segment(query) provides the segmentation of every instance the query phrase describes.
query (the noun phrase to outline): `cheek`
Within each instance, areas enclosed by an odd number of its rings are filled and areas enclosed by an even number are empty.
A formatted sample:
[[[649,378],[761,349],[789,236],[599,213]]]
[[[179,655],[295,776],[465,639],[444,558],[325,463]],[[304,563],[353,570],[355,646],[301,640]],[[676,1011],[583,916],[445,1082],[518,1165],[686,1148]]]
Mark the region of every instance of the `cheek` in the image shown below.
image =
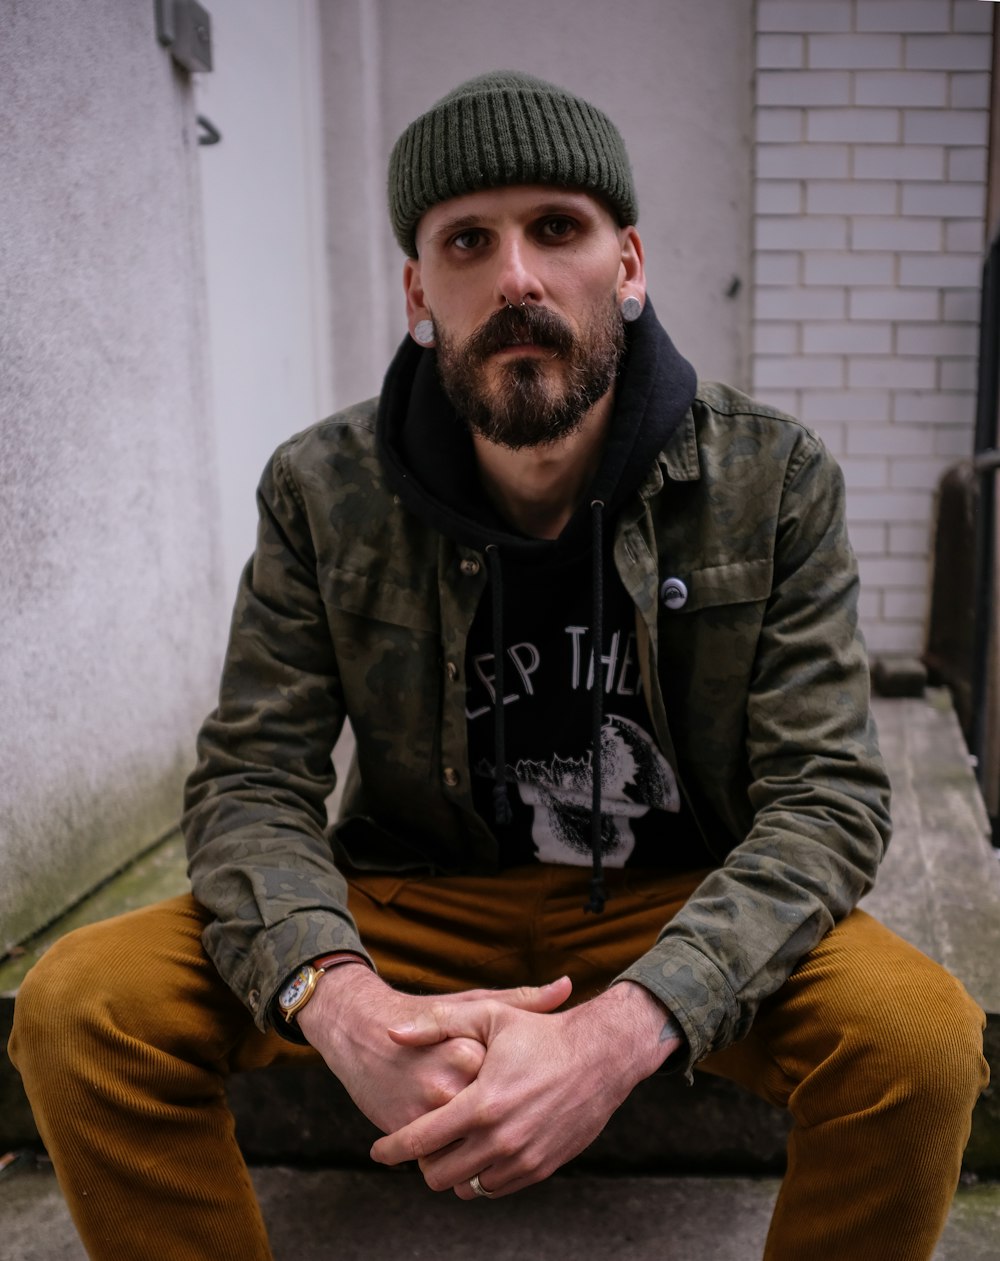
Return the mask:
[[[618,287],[624,277],[624,268],[619,254],[578,261],[575,265],[567,259],[567,265],[560,269],[559,285],[563,292],[573,295],[573,300],[586,307],[598,307],[610,299],[616,299]]]
[[[437,328],[441,329],[457,343],[463,342],[477,327],[468,303],[457,299],[457,293],[448,295],[440,294],[435,302],[428,298],[428,308]]]

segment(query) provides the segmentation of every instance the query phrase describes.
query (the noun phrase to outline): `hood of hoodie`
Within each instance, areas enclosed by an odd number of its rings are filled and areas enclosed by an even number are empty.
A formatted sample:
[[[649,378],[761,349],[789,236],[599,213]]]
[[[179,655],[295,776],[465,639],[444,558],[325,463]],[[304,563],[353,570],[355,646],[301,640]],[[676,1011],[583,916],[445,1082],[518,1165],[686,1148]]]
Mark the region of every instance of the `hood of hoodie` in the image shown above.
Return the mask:
[[[605,518],[611,521],[643,480],[656,457],[683,420],[696,394],[697,382],[694,368],[676,349],[648,302],[638,320],[626,327],[626,348],[615,386],[615,405],[601,463],[578,508],[555,540],[538,539],[520,533],[500,516],[482,490],[471,435],[446,396],[438,378],[435,351],[421,348],[407,336],[387,371],[377,417],[377,445],[390,487],[410,510],[458,543],[481,550],[494,545],[515,563],[556,563],[591,547],[588,505],[596,498],[605,503]]]

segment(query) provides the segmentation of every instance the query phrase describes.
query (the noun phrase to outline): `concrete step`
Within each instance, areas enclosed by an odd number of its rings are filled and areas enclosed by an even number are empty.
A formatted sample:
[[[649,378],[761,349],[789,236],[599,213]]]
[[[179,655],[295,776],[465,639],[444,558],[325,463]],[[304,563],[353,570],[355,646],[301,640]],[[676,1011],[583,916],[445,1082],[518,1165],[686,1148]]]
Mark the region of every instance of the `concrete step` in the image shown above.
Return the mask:
[[[451,1195],[433,1195],[415,1173],[306,1171],[279,1167],[260,1167],[251,1172],[278,1261],[369,1261],[373,1258],[426,1258],[430,1261],[469,1261],[489,1256],[492,1261],[564,1261],[568,1255],[580,1261],[611,1257],[624,1261],[658,1261],[678,1257],[688,1261],[752,1261],[761,1254],[777,1186],[775,1179],[557,1176],[536,1187],[504,1200],[461,1202]],[[86,1261],[51,1171],[27,1168],[0,1181],[0,1230],[6,1261]],[[962,1185],[933,1261],[996,1261],[1000,1236],[1000,1183]]]
[[[987,1052],[996,1080],[1000,1081],[1000,974],[996,968],[1000,915],[1000,864],[988,838],[987,820],[947,692],[933,691],[919,699],[878,699],[874,705],[894,790],[895,835],[876,890],[865,903],[867,909],[960,977],[988,1013]],[[785,1116],[727,1083],[698,1074],[692,1088],[675,1078],[650,1078],[627,1101],[600,1138],[574,1166],[580,1172],[613,1170],[616,1174],[777,1173],[782,1167],[787,1124]],[[374,1132],[323,1068],[311,1070],[275,1070],[236,1077],[229,1088],[240,1140],[251,1162],[324,1165],[365,1171]],[[5,1045],[18,983],[29,965],[62,931],[185,889],[183,846],[175,836],[27,946],[24,955],[0,966],[0,1037]],[[977,1106],[965,1168],[981,1176],[1000,1176],[1000,1090],[993,1086]],[[0,1152],[39,1142],[17,1078],[5,1056],[0,1061]]]

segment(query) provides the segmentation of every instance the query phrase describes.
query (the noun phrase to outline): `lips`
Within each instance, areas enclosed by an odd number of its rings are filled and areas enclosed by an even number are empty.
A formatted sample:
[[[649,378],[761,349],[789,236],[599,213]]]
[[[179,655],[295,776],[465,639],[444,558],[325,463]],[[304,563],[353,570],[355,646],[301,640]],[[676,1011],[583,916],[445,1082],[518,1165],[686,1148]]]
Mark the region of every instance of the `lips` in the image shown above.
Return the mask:
[[[572,331],[564,320],[544,307],[508,307],[494,313],[468,340],[467,351],[482,361],[496,354],[519,350],[566,354],[572,349],[574,342]]]

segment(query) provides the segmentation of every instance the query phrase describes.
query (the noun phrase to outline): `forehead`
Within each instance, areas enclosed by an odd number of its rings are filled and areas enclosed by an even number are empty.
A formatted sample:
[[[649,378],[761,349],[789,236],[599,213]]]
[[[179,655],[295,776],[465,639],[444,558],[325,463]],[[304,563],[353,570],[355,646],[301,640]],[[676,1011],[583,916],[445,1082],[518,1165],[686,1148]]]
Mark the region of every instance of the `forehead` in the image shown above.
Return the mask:
[[[418,245],[464,227],[479,226],[495,226],[505,222],[529,222],[546,215],[563,214],[591,219],[596,223],[603,222],[614,231],[617,226],[610,212],[602,200],[585,191],[549,185],[515,185],[474,191],[439,203],[425,212],[418,225],[416,234]]]

